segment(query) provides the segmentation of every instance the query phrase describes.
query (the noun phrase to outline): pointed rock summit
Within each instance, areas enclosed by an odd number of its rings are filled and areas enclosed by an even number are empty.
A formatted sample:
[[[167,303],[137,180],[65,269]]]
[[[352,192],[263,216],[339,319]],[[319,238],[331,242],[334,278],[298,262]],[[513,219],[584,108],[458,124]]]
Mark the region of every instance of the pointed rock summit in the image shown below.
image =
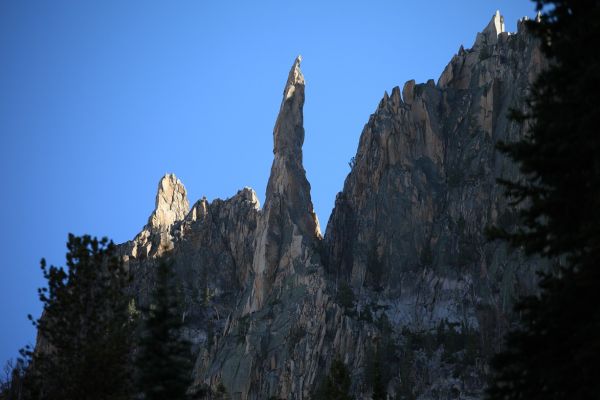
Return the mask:
[[[130,242],[131,246],[127,252],[127,256],[134,258],[160,256],[164,251],[172,249],[173,245],[173,241],[172,230],[175,223],[184,219],[188,213],[190,208],[186,190],[181,181],[173,174],[165,174],[159,181],[155,204],[155,208],[148,219],[148,223],[136,237]]]
[[[279,113],[274,130],[274,155],[279,155],[287,154],[293,157],[295,154],[299,155],[298,160],[301,165],[302,159],[302,147],[304,139],[303,116],[303,107],[305,98],[304,94],[305,80],[300,68],[302,57],[298,55],[289,73],[287,82],[284,91]],[[273,170],[270,176],[273,177]]]
[[[189,202],[187,198],[187,193],[185,188],[181,181],[173,174],[166,174],[159,181],[155,204],[155,209],[149,218],[148,224],[151,228],[159,231],[168,229],[175,221],[183,220],[189,211]]]
[[[501,15],[499,10],[497,10],[489,24],[484,30],[485,33],[485,31],[489,31],[494,34],[498,35],[506,31],[505,28],[504,17]]]
[[[273,205],[283,206],[294,224],[304,236],[311,237],[320,236],[320,232],[317,218],[314,212],[310,194],[310,185],[307,179],[303,164],[302,148],[304,140],[303,113],[305,80],[300,68],[302,57],[298,56],[294,62],[289,74],[278,116],[273,133],[274,141],[274,159],[267,187],[264,214],[269,215],[273,213]]]
[[[496,179],[521,180],[517,166],[495,151],[495,142],[520,140],[527,128],[506,118],[511,109],[526,111],[528,107],[522,98],[547,63],[539,48],[539,42],[522,21],[516,34],[505,33],[501,14],[496,12],[477,36],[475,48],[460,47],[436,83],[432,80],[420,84],[412,80],[387,92],[363,129],[351,168],[327,225],[325,239],[321,237],[302,160],[305,83],[299,56],[283,79],[283,96],[273,132],[273,162],[262,210],[254,192],[247,187],[228,199],[198,200],[190,211],[185,188],[173,174],[160,179],[155,209],[141,232],[134,239],[119,246],[119,253],[134,277],[128,295],[141,307],[149,307],[160,256],[168,256],[176,275],[184,337],[193,343],[194,361],[190,394],[211,396],[224,388],[234,399],[251,400],[272,398],[307,399],[321,386],[323,376],[339,356],[352,374],[351,397],[364,400],[373,396],[371,367],[377,353],[386,356],[385,397],[438,398],[481,398],[489,371],[487,357],[498,350],[513,318],[512,299],[536,293],[536,271],[545,268],[544,260],[528,260],[522,252],[486,240],[483,228],[493,224],[512,231],[519,210],[510,205]],[[421,346],[414,339],[433,332],[437,338]],[[408,384],[403,371],[420,371],[410,375]],[[450,347],[445,338],[458,339]]]
[[[313,208],[310,193],[310,187],[302,162],[302,147],[304,140],[303,113],[305,81],[300,68],[302,57],[298,55],[289,73],[273,134],[274,140],[274,158],[268,183],[265,202],[257,231],[255,250],[252,269],[254,274],[254,281],[245,312],[250,312],[259,309],[268,295],[278,275],[283,276],[293,270],[292,261],[300,259],[305,248],[321,237],[318,220]]]
[[[505,32],[505,27],[504,18],[498,9],[488,24],[483,31],[477,34],[475,44],[474,42],[473,48],[475,48],[487,45],[492,45],[497,43],[499,35]]]

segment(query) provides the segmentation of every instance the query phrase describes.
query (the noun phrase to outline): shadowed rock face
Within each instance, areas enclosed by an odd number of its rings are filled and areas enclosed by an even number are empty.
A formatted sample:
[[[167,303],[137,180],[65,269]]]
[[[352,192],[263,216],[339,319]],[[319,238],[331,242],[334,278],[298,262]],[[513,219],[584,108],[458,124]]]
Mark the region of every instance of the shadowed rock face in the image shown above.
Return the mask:
[[[215,348],[215,344],[223,332],[226,322],[239,300],[239,296],[248,279],[254,251],[254,234],[257,224],[259,209],[258,199],[252,189],[244,188],[231,198],[224,200],[216,199],[210,203],[204,198],[196,202],[190,210],[187,204],[178,194],[186,193],[183,184],[172,175],[167,175],[159,184],[156,209],[149,218],[149,222],[133,240],[120,245],[119,250],[126,264],[133,273],[134,279],[132,290],[137,305],[148,305],[149,296],[154,286],[154,271],[160,257],[164,257],[173,264],[179,280],[178,290],[183,300],[182,317],[186,325],[184,334],[191,340],[199,361],[208,352]],[[162,214],[158,210],[183,210],[184,206],[189,212],[185,213],[172,213],[173,220],[157,218]]]
[[[515,295],[532,291],[535,262],[499,243],[487,243],[483,231],[491,223],[508,228],[514,225],[516,209],[509,207],[495,181],[498,176],[515,179],[519,170],[493,149],[498,140],[512,141],[521,137],[524,129],[506,118],[509,108],[523,108],[522,97],[544,64],[537,45],[520,22],[517,34],[505,33],[503,19],[497,12],[470,49],[460,48],[438,80],[417,85],[413,80],[385,95],[362,132],[352,169],[337,200],[322,240],[302,162],[304,83],[298,56],[289,73],[274,131],[274,158],[262,211],[252,189],[244,189],[228,200],[197,201],[190,210],[184,186],[171,174],[160,180],[155,211],[137,238],[120,246],[121,255],[135,274],[132,290],[138,303],[147,303],[158,256],[166,256],[176,265],[182,296],[185,333],[195,345],[195,389],[210,390],[223,383],[232,399],[308,399],[336,357],[341,357],[352,373],[352,390],[358,399],[371,398],[373,361],[383,356],[388,395],[422,398],[479,398],[484,384],[486,361],[510,320],[510,308]]]
[[[461,48],[441,75],[437,85],[432,81],[417,85],[411,80],[404,85],[402,99],[398,86],[385,96],[363,130],[352,170],[336,200],[336,204],[327,227],[328,271],[351,283],[356,290],[368,289],[383,293],[395,302],[400,321],[422,329],[437,325],[441,318],[477,326],[486,325],[489,318],[494,319],[494,338],[498,334],[497,327],[504,324],[512,303],[510,299],[534,285],[533,266],[519,253],[509,251],[502,243],[486,241],[485,228],[491,224],[510,226],[515,220],[515,210],[508,206],[496,181],[498,177],[516,179],[519,173],[513,164],[494,150],[498,140],[513,141],[523,135],[523,127],[507,118],[510,107],[522,108],[523,95],[544,64],[536,45],[520,23],[517,35],[504,32],[503,18],[497,12],[483,32],[479,33],[472,49]]]
[[[255,245],[255,251],[252,269],[254,280],[246,309],[246,313],[261,309],[278,274],[280,279],[293,271],[292,261],[302,257],[303,247],[314,247],[316,240],[320,239],[318,220],[314,212],[310,194],[310,185],[306,178],[302,162],[302,147],[304,140],[303,115],[304,95],[304,78],[300,69],[301,56],[299,56],[292,67],[284,91],[283,98],[273,134],[274,142],[274,159],[267,187],[265,204],[260,216]]]

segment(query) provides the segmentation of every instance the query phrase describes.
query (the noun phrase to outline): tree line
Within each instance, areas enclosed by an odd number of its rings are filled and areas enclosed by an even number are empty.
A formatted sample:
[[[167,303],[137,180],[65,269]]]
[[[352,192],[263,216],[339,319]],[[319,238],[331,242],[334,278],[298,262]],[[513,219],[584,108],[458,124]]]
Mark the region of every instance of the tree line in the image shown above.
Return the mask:
[[[180,307],[177,301],[175,282],[171,264],[167,259],[160,260],[155,272],[154,286],[149,305],[138,310],[130,293],[131,273],[124,265],[113,242],[88,236],[69,235],[67,246],[66,267],[48,266],[43,259],[40,265],[48,286],[38,289],[38,294],[43,306],[42,316],[38,319],[29,316],[38,333],[35,348],[28,346],[21,350],[22,356],[13,367],[0,390],[0,399],[7,400],[145,399],[150,400],[191,398],[188,391],[192,381],[192,358],[190,342],[183,336]]]
[[[541,256],[551,260],[555,266],[548,271],[540,271],[539,292],[522,299],[515,307],[520,322],[506,337],[505,349],[495,357],[487,396],[489,400],[514,399],[597,399],[600,395],[600,239],[600,104],[598,97],[600,86],[600,54],[596,49],[600,40],[600,2],[596,0],[535,0],[536,6],[541,15],[538,22],[528,22],[528,28],[539,40],[542,52],[551,64],[537,78],[528,96],[525,112],[513,112],[512,119],[527,126],[527,134],[515,143],[501,143],[497,146],[519,166],[524,178],[518,181],[501,181],[507,195],[520,208],[518,229],[509,232],[497,229],[491,233],[494,238],[505,240],[529,254]]]

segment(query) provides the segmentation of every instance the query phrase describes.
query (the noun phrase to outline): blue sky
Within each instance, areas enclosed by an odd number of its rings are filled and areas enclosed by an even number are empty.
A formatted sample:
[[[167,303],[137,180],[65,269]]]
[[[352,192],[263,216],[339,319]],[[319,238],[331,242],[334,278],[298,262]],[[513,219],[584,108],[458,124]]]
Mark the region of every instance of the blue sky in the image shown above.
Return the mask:
[[[44,283],[38,261],[45,256],[49,263],[63,265],[67,233],[108,236],[118,243],[131,239],[142,228],[153,208],[158,179],[166,172],[174,172],[186,186],[191,204],[205,195],[208,199],[231,197],[240,187],[251,186],[263,201],[272,159],[272,132],[288,71],[297,55],[302,54],[306,83],[304,164],[312,189],[313,201],[324,231],[336,195],[349,171],[348,161],[355,154],[360,132],[384,93],[412,78],[420,82],[437,78],[461,44],[468,48],[498,8],[506,18],[507,30],[514,31],[518,17],[535,15],[533,3],[521,0],[421,1],[151,1],[29,1],[7,0],[0,2],[0,166],[2,172],[0,210],[0,362],[17,355],[18,348],[34,341],[35,331],[25,317],[29,312],[37,316],[42,311],[35,289]]]

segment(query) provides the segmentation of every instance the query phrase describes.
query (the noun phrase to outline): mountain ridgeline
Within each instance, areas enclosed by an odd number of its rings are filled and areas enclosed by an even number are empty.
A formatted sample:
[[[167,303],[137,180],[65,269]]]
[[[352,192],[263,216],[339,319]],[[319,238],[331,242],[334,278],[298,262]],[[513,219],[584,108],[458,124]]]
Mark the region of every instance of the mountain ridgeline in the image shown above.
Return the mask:
[[[310,188],[302,163],[304,84],[298,56],[289,74],[274,131],[274,159],[262,209],[253,190],[246,187],[227,200],[198,200],[190,209],[184,186],[172,173],[160,179],[155,209],[141,233],[118,249],[134,275],[133,292],[139,304],[146,304],[154,284],[156,266],[163,255],[173,262],[178,278],[185,332],[194,349],[193,389],[202,394],[224,389],[232,399],[305,399],[318,396],[318,389],[334,361],[341,360],[350,372],[352,394],[358,399],[370,399],[375,389],[397,399],[481,398],[489,358],[502,344],[501,338],[511,323],[512,304],[519,295],[535,291],[535,273],[542,261],[528,259],[503,243],[487,241],[484,230],[492,224],[509,229],[516,223],[516,211],[505,198],[496,178],[518,179],[518,168],[494,149],[497,141],[515,141],[523,135],[524,127],[508,118],[510,109],[524,109],[523,97],[545,63],[537,44],[520,20],[517,33],[505,33],[503,19],[497,12],[470,49],[460,48],[438,80],[420,84],[411,81],[385,95],[361,133],[358,149],[323,236],[311,201]]]

